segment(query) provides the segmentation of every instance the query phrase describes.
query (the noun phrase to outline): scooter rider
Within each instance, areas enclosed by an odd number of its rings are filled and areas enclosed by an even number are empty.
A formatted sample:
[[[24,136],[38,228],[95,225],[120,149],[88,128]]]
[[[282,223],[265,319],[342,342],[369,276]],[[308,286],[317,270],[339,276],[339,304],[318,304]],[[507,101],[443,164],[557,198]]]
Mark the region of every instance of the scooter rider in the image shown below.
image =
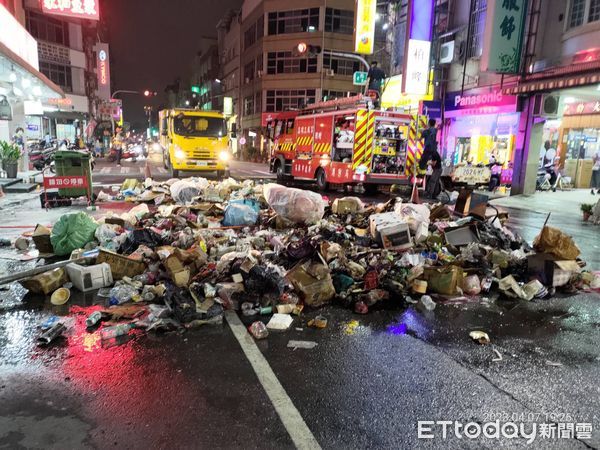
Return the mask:
[[[116,161],[118,166],[122,165],[120,164],[124,143],[125,139],[123,134],[122,127],[118,126],[115,130],[115,135],[113,138],[112,146],[116,151]]]

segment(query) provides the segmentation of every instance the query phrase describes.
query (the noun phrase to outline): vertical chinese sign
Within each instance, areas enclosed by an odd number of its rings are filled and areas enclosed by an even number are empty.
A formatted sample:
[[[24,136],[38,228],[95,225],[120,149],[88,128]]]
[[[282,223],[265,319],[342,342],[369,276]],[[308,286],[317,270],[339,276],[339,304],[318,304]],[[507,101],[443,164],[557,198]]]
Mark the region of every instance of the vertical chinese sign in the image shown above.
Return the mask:
[[[488,14],[486,18],[486,27],[484,35],[484,47],[482,56],[481,69],[486,71],[509,74],[519,72],[521,50],[523,39],[527,4],[527,0],[488,0]]]
[[[354,52],[361,54],[373,54],[374,50],[374,40],[377,0],[357,0],[356,3],[355,28],[355,32],[354,41],[355,39]]]
[[[93,20],[99,20],[99,11],[98,0],[42,0],[42,10],[45,14],[49,14]]]
[[[429,75],[429,69],[431,45],[433,20],[434,18],[434,0],[411,0],[409,3],[407,34],[407,43],[404,60],[402,84],[403,86],[402,92],[406,94],[417,95],[423,95],[427,94]]]

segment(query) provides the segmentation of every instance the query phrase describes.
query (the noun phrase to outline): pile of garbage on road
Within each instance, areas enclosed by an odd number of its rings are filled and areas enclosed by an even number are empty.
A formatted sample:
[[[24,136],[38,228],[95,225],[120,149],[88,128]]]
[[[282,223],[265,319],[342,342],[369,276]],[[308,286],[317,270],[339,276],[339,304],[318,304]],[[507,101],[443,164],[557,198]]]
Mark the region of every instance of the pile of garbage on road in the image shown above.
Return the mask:
[[[363,315],[376,308],[407,306],[413,302],[423,310],[434,310],[438,303],[462,298],[468,301],[491,296],[528,301],[552,296],[558,290],[600,289],[600,274],[585,270],[585,262],[578,259],[580,252],[573,240],[556,228],[545,225],[531,246],[502,223],[507,218],[497,213],[488,218],[471,216],[455,218],[447,206],[407,203],[398,198],[383,203],[366,205],[358,197],[343,197],[330,202],[317,193],[275,184],[258,184],[250,180],[240,183],[232,179],[218,182],[195,178],[162,182],[127,180],[116,197],[104,194],[105,201],[117,198],[138,203],[124,214],[109,214],[97,221],[84,212],[65,215],[50,230],[39,225],[32,236],[40,253],[71,257],[54,268],[19,281],[31,292],[52,295],[53,304],[67,303],[71,287],[82,291],[97,290],[98,297],[105,299],[105,307],[90,316],[87,325],[98,328],[104,320],[114,325],[100,329],[102,336],[115,337],[136,329],[155,330],[179,330],[222,322],[224,310],[235,310],[252,322],[249,331],[257,340],[266,337],[271,330],[286,330],[305,309],[318,308],[335,302]],[[327,327],[327,318],[321,314],[309,324],[318,328]],[[48,329],[42,342],[52,341],[59,322]]]

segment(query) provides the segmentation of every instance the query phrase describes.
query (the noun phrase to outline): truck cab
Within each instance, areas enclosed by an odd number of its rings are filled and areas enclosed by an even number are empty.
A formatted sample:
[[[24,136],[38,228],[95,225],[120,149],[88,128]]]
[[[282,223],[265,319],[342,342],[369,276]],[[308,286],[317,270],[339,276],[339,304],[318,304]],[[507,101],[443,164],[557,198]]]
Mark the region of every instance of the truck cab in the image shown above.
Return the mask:
[[[189,109],[170,109],[159,111],[159,123],[160,143],[163,153],[164,167],[168,169],[172,177],[178,177],[180,171],[201,172],[216,171],[219,178],[229,176],[229,165],[231,158],[228,132],[224,116],[220,112]]]

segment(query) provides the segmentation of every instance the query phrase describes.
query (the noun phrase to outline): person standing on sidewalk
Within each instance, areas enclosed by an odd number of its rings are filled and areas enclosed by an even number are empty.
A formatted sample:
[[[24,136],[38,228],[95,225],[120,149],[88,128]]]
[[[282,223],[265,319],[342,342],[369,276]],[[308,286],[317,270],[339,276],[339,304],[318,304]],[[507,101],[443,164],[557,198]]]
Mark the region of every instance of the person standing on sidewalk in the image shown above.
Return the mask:
[[[437,132],[435,119],[430,119],[428,123],[429,127],[421,133],[421,137],[424,141],[424,150],[419,163],[420,170],[426,169],[427,165],[430,165],[432,169],[432,173],[428,178],[425,192],[425,196],[434,199],[439,193],[438,187],[440,178],[442,173],[442,168],[441,157],[437,149]]]
[[[600,151],[597,151],[592,159],[593,161],[592,175],[591,184],[591,191],[592,195],[599,193],[600,195]],[[595,194],[594,189],[597,189]]]

